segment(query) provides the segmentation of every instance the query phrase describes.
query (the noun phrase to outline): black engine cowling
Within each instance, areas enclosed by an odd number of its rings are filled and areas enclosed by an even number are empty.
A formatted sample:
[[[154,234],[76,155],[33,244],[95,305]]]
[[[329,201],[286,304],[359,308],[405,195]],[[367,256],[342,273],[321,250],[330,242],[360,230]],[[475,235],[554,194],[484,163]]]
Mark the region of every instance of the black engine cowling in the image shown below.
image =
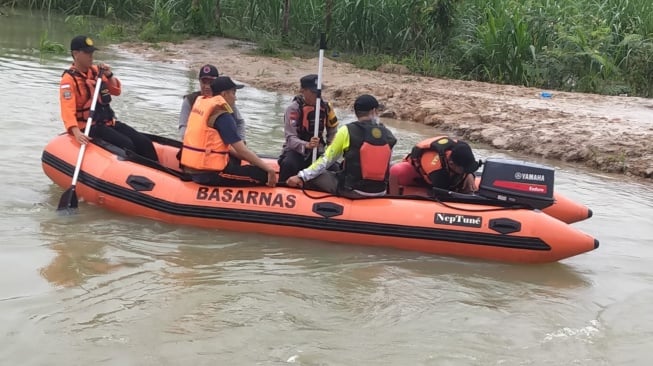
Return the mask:
[[[554,169],[549,167],[537,164],[514,160],[495,158],[489,158],[485,162],[478,194],[485,197],[516,204],[522,204],[533,208],[540,209],[550,206],[554,203]]]

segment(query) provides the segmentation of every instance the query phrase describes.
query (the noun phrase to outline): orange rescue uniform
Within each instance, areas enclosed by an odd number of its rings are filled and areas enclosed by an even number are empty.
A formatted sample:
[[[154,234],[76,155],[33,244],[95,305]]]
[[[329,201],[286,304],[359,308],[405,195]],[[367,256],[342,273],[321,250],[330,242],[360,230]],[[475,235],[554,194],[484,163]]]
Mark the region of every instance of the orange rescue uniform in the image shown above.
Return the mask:
[[[76,126],[83,131],[89,116],[92,99],[98,73],[98,66],[92,65],[86,73],[79,72],[74,64],[63,73],[60,83],[60,100],[61,116],[67,132],[71,133],[71,128]],[[108,78],[103,74],[102,81],[107,87],[109,95],[118,96],[121,94],[121,83],[118,78],[114,77]],[[100,121],[107,123],[113,123],[113,119],[108,121]]]

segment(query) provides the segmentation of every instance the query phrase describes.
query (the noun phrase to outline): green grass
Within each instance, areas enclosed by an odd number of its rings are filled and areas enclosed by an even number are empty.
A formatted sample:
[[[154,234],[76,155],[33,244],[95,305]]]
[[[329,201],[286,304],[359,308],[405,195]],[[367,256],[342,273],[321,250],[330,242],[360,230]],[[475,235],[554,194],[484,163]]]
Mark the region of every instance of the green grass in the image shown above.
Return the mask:
[[[81,27],[93,19],[87,16],[107,18],[113,21],[100,32],[103,38],[122,39],[135,32],[140,39],[152,42],[181,39],[190,35],[220,35],[257,42],[259,54],[283,57],[303,52],[305,48],[317,50],[320,32],[327,32],[330,52],[337,51],[346,59],[361,67],[373,69],[385,63],[401,64],[420,74],[574,91],[653,96],[653,8],[653,0],[291,0],[288,33],[283,30],[284,0],[221,0],[218,13],[215,0],[6,0],[1,5],[16,6],[63,12],[71,16],[71,25]]]

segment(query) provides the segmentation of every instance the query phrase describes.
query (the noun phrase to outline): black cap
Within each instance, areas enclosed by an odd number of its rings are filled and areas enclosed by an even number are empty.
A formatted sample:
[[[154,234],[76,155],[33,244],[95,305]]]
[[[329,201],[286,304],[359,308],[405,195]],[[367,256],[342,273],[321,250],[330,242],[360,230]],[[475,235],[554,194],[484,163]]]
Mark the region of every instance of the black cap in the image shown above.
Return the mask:
[[[479,164],[476,160],[473,153],[471,148],[466,142],[462,141],[458,141],[453,147],[451,151],[451,160],[457,165],[463,168],[465,173],[473,173],[479,168]]]
[[[210,64],[206,64],[200,68],[199,75],[199,79],[205,78],[206,77],[217,78],[219,75],[217,67],[214,66]]]
[[[367,112],[379,107],[379,104],[377,100],[374,96],[367,94],[363,94],[358,97],[355,101],[354,106],[354,110],[360,112]]]
[[[312,91],[317,94],[318,88],[317,84],[318,76],[319,75],[314,74],[310,74],[305,76],[300,79],[300,87],[303,89],[307,89]]]
[[[216,78],[211,84],[211,88],[214,95],[217,95],[222,92],[227,90],[236,89],[240,89],[244,87],[244,85],[234,83],[230,77],[225,76],[221,76]]]
[[[90,37],[83,35],[78,35],[72,39],[70,49],[72,51],[77,51],[92,52],[97,50],[92,39]]]

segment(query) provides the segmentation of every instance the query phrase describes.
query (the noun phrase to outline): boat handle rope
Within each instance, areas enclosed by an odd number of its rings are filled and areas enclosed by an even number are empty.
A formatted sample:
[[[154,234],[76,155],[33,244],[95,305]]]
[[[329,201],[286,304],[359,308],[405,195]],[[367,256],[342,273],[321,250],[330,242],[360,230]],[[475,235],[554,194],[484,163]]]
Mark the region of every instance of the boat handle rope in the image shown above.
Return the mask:
[[[385,195],[383,196],[363,197],[351,198],[349,199],[356,200],[383,199],[391,198],[400,199],[405,199],[424,200],[439,203],[445,207],[467,212],[488,212],[509,210],[530,209],[534,209],[526,205],[516,205],[512,206],[482,209],[470,209],[458,207],[452,205],[443,201],[438,198],[433,198],[416,195]],[[315,196],[308,193],[304,186],[301,187],[302,192],[305,196],[314,200],[324,199],[332,197],[341,197],[333,194],[327,194],[319,196]]]

